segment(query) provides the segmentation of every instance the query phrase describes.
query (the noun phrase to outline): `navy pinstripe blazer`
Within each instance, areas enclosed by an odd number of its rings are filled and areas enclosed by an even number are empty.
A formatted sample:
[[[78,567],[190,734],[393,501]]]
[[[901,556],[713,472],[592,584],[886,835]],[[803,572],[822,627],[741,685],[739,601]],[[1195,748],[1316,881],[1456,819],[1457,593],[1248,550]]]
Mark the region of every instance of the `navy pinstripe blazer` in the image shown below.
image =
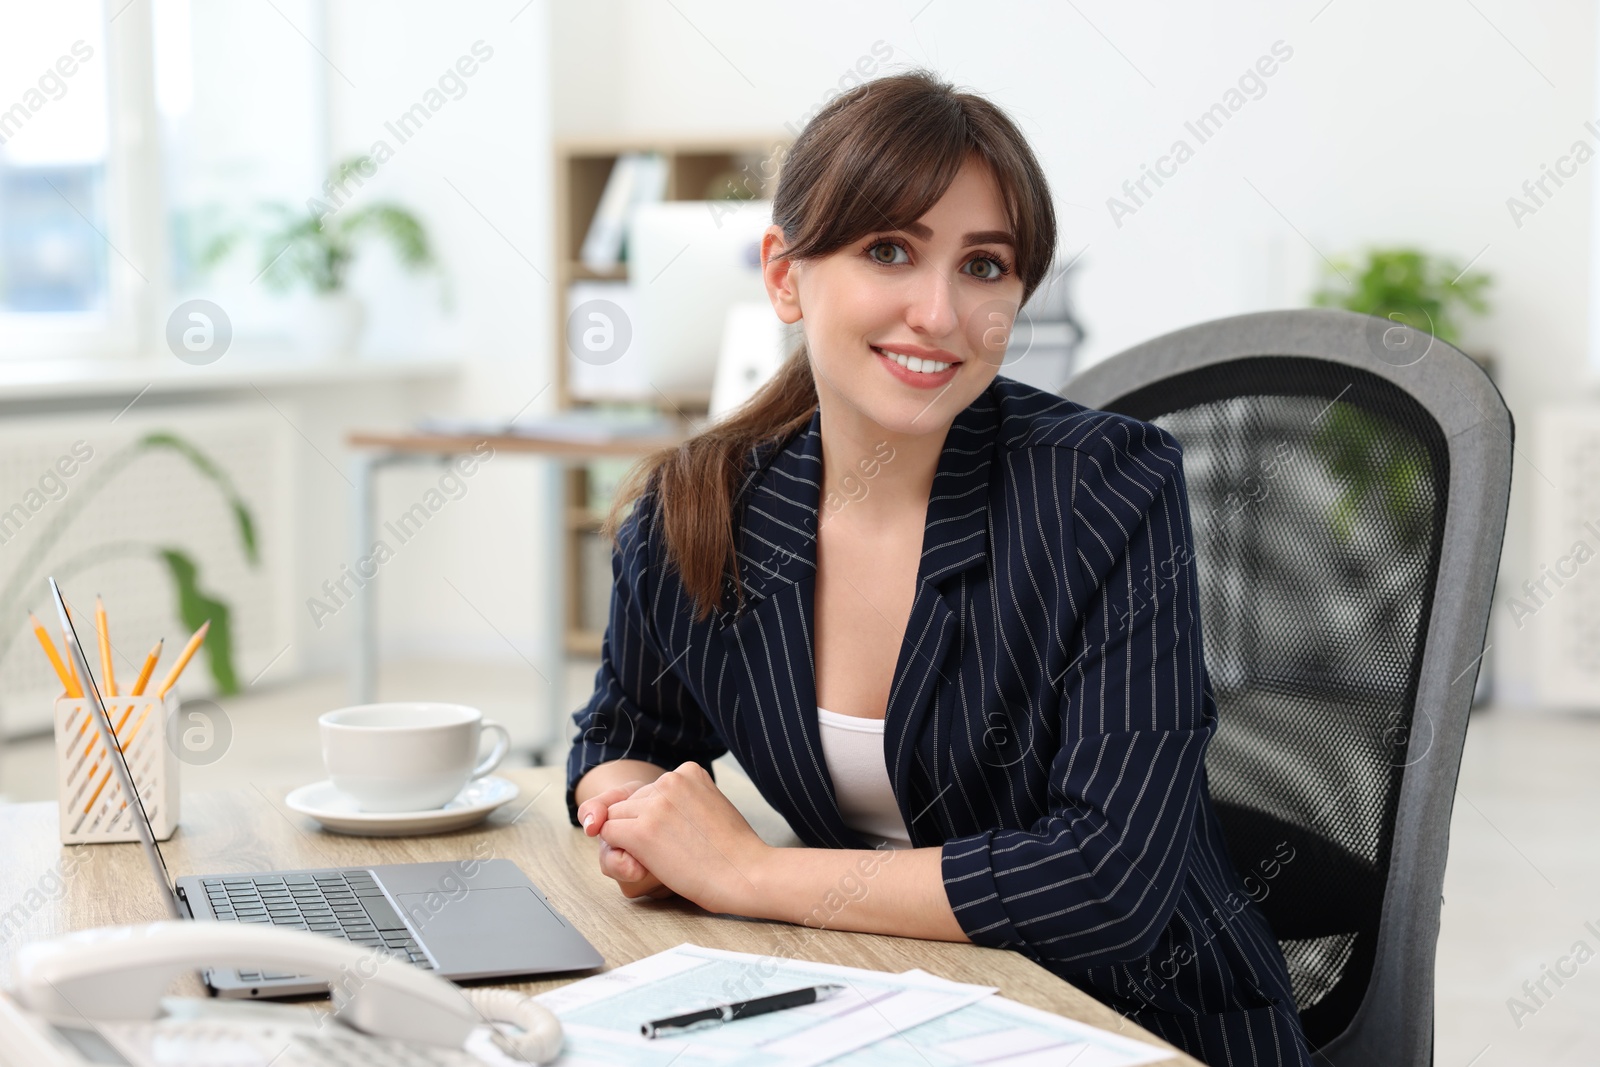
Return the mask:
[[[1162,429],[998,378],[950,427],[934,477],[913,604],[893,676],[883,743],[893,789],[914,847],[942,847],[942,878],[955,916],[974,943],[1017,950],[1209,1064],[1309,1064],[1281,951],[1231,864],[1210,799],[1203,761],[1217,713],[1204,667],[1189,515],[1178,442]],[[568,767],[568,810],[577,824],[571,787],[595,764],[627,756],[670,768],[732,752],[766,798],[810,847],[869,848],[842,820],[818,739],[812,635],[821,455],[818,415],[806,432],[752,450],[734,514],[745,606],[734,612],[730,583],[722,611],[698,624],[652,523],[653,497],[644,496],[620,531],[613,559],[615,586],[595,692],[579,712]]]

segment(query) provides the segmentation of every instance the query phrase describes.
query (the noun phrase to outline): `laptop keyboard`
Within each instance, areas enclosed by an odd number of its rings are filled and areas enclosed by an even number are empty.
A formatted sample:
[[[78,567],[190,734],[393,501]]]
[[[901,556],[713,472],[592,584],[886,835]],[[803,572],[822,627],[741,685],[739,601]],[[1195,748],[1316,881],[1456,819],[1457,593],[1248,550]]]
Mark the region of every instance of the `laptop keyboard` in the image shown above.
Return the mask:
[[[220,921],[263,924],[322,933],[365,947],[384,950],[427,971],[435,968],[368,871],[353,870],[299,874],[206,877],[201,880],[215,917]],[[295,974],[241,970],[238,977],[245,982],[294,978]]]

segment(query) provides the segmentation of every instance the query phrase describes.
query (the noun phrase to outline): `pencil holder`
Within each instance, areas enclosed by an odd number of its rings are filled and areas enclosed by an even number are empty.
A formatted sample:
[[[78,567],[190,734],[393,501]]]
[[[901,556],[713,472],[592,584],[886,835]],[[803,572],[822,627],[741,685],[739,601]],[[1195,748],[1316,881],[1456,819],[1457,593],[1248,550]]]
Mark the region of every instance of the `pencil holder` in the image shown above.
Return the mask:
[[[57,698],[54,716],[61,840],[62,844],[129,842],[140,840],[135,813],[129,806],[119,777],[100,736],[93,704],[88,698]],[[170,839],[179,821],[179,762],[167,742],[167,730],[179,707],[178,691],[174,686],[163,699],[154,695],[105,697],[104,703],[157,840]]]

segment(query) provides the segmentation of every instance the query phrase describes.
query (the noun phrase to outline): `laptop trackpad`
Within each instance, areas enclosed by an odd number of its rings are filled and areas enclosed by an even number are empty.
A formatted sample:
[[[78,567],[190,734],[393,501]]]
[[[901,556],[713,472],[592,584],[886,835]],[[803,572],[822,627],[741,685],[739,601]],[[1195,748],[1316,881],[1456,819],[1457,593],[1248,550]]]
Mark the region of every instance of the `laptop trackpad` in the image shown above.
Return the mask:
[[[435,893],[398,895],[399,908],[436,960],[440,970],[462,976],[547,971],[562,966],[551,950],[561,944],[567,928],[530,887],[510,887],[473,890],[451,901]]]

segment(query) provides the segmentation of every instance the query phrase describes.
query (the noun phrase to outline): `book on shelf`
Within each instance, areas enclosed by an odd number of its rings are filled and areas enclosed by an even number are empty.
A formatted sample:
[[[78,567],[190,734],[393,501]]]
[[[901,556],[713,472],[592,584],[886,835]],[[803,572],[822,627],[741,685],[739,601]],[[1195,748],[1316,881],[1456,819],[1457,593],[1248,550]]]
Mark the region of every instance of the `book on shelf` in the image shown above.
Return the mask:
[[[623,260],[627,226],[632,210],[637,204],[662,200],[665,194],[668,173],[667,158],[659,152],[626,152],[619,155],[612,168],[583,242],[579,258],[584,266],[598,273],[617,268]]]

